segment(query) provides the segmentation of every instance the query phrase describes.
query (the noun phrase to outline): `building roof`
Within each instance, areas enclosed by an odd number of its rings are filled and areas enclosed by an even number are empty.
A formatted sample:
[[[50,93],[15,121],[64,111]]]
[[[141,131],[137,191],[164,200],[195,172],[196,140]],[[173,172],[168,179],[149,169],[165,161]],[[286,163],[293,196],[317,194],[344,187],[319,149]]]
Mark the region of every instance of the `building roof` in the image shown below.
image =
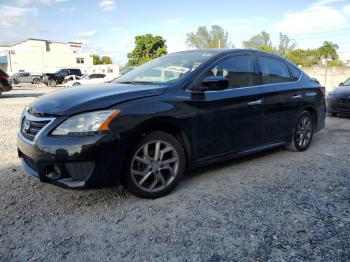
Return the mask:
[[[27,39],[20,41],[12,45],[0,45],[0,47],[11,47],[25,42],[28,41],[32,40],[33,41],[41,41],[54,43],[69,44],[77,44],[81,45],[84,43],[76,42],[68,42],[56,41],[41,39],[31,38],[27,38]]]

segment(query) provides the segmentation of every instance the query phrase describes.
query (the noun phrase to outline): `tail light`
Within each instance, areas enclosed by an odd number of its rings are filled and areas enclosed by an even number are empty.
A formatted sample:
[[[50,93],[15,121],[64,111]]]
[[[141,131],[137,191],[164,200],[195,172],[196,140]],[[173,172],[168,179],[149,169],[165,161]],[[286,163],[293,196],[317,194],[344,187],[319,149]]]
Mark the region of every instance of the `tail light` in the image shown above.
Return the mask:
[[[326,88],[324,86],[320,86],[320,89],[323,95],[326,95]]]
[[[2,75],[4,76],[0,77],[5,80],[8,80],[9,79],[9,75],[5,74]]]

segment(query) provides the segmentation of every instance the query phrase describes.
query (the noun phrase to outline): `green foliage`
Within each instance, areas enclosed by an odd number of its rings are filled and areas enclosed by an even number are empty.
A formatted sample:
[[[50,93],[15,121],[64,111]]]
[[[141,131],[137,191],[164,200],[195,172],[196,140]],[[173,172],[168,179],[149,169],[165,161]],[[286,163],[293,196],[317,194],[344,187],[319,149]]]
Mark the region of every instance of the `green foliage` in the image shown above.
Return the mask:
[[[277,53],[277,51],[274,47],[267,45],[263,45],[259,47],[258,50],[265,51],[263,52]]]
[[[340,66],[344,66],[344,64],[341,60],[337,59],[329,62],[328,61],[328,66],[332,66],[335,67]]]
[[[262,47],[264,47],[266,49],[268,47],[272,49],[273,48],[272,43],[270,39],[270,35],[267,32],[263,31],[261,33],[250,38],[249,40],[245,41],[242,42],[244,48],[248,48],[260,50],[259,49]]]
[[[301,49],[298,49],[290,51],[289,52],[285,54],[285,58],[286,58],[293,62],[294,64],[303,66],[304,67],[309,67],[318,64],[319,58],[319,53],[317,49],[309,49],[305,50]]]
[[[104,64],[112,64],[112,59],[108,56],[104,56],[101,58],[101,62],[99,63]]]
[[[228,48],[233,47],[232,43],[228,41],[228,36],[229,38],[228,32],[225,32],[223,28],[217,25],[213,25],[210,31],[204,26],[202,26],[198,27],[197,32],[191,32],[186,35],[187,38],[186,41],[187,46],[189,47],[201,49],[202,48]]]
[[[133,51],[127,55],[128,59],[128,66],[138,66],[143,64],[153,59],[161,56],[167,54],[166,40],[159,36],[154,36],[151,34],[147,34],[145,35],[135,36],[135,47]]]
[[[327,62],[329,66],[341,66],[344,64],[339,60],[339,56],[337,52],[338,47],[339,46],[331,42],[325,41],[321,47],[317,49],[309,49],[305,50],[299,49],[287,52],[285,55],[286,58],[298,65],[305,67],[309,67],[318,64],[322,58],[325,59],[330,59],[332,60]]]
[[[95,54],[93,54],[93,65],[97,65],[100,64],[100,56],[99,56]]]
[[[108,56],[102,56],[102,59],[99,55],[93,54],[93,65],[108,64],[112,64],[112,59]]]
[[[339,57],[337,53],[338,48],[339,49],[338,45],[328,41],[325,41],[321,47],[318,50],[321,57],[326,59],[330,58],[332,60],[337,60]]]

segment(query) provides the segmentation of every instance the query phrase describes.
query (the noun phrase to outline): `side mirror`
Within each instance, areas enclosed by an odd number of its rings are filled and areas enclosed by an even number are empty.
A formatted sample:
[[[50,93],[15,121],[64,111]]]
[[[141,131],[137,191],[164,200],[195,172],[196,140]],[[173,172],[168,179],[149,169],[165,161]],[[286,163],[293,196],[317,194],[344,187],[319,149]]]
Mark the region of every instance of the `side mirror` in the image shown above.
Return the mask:
[[[227,78],[219,76],[210,76],[212,77],[208,77],[204,78],[199,89],[202,91],[210,90],[217,91],[226,89],[229,85],[229,81]]]
[[[342,82],[338,85],[340,86],[344,86],[344,83]]]

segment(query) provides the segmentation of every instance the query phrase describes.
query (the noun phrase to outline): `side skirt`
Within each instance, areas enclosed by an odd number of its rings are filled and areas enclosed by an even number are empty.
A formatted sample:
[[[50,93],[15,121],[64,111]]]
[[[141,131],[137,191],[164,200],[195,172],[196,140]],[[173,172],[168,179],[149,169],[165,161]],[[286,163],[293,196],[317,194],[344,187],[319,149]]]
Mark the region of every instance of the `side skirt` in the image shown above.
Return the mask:
[[[255,154],[264,151],[283,146],[284,145],[288,144],[288,142],[284,141],[282,142],[276,142],[268,144],[266,144],[256,147],[237,152],[231,152],[217,155],[200,159],[194,162],[192,162],[190,170],[197,168],[202,167],[213,164],[243,157],[249,155]]]

